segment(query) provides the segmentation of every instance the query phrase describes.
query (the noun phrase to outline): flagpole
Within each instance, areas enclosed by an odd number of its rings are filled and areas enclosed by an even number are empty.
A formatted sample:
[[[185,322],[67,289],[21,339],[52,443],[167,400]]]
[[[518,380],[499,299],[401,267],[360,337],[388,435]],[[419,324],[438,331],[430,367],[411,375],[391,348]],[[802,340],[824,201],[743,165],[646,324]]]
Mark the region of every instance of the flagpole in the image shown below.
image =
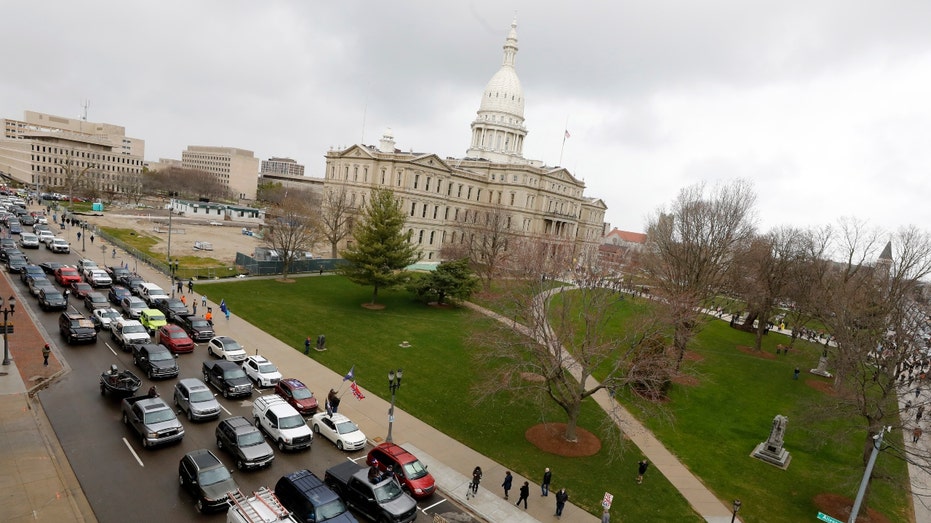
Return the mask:
[[[568,115],[566,121],[564,128],[564,132],[562,142],[560,153],[559,162],[558,166],[562,166],[563,158],[563,153],[566,140],[569,136],[568,127]]]

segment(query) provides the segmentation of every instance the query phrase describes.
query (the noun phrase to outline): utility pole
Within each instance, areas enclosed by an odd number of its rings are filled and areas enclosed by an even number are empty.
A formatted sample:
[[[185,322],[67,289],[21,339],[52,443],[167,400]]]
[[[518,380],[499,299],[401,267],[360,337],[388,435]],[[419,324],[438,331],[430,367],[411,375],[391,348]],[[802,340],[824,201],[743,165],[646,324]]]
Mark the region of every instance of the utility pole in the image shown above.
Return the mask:
[[[848,523],[855,523],[874,467],[883,439],[883,433],[891,431],[891,427],[886,426],[881,428],[880,432],[873,437],[873,448],[870,456],[862,479],[858,491],[856,499],[849,518]]]

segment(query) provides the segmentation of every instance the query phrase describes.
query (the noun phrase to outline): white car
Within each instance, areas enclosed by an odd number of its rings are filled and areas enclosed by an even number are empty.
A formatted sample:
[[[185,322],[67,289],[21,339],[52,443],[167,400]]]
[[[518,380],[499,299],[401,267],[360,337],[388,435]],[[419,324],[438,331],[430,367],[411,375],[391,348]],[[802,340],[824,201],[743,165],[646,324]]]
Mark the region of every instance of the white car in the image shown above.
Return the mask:
[[[247,376],[260,387],[270,387],[274,386],[281,380],[282,376],[275,365],[262,356],[256,355],[247,358],[243,363],[243,368]]]
[[[39,241],[47,246],[55,237],[53,233],[49,230],[38,230],[36,233],[38,237]]]
[[[366,442],[366,437],[356,424],[344,415],[339,413],[329,414],[325,412],[316,413],[312,418],[312,426],[315,434],[322,435],[334,443],[338,449],[350,451],[359,450],[363,448]]]
[[[98,269],[87,269],[85,276],[86,281],[94,287],[108,287],[112,284],[112,280],[105,270]]]
[[[56,237],[46,244],[47,248],[53,252],[58,253],[64,253],[66,254],[70,253],[70,245],[65,239]]]
[[[103,308],[101,309],[95,309],[92,313],[92,320],[96,327],[98,324],[100,328],[104,330],[110,330],[112,322],[122,318],[120,312],[112,308]]]
[[[247,355],[243,347],[237,341],[230,337],[224,336],[217,336],[209,340],[207,347],[208,354],[234,362],[240,362],[246,359]]]

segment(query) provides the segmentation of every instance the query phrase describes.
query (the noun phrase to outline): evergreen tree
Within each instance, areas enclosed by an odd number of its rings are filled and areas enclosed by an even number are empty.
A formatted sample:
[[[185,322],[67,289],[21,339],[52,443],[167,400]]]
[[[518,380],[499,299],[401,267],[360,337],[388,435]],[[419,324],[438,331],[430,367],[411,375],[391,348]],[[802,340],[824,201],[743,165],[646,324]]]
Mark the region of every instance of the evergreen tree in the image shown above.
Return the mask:
[[[372,305],[376,302],[379,288],[396,286],[405,283],[409,276],[402,270],[417,261],[421,255],[419,249],[410,242],[411,233],[403,231],[406,219],[393,192],[389,190],[376,189],[371,192],[371,199],[362,212],[362,218],[353,231],[354,242],[340,254],[349,263],[341,268],[339,272],[356,284],[373,286]]]
[[[459,300],[467,300],[475,291],[479,284],[479,279],[470,268],[468,257],[459,260],[444,262],[439,265],[436,270],[415,279],[408,285],[408,289],[426,302],[435,301],[440,305],[444,304],[447,297]]]

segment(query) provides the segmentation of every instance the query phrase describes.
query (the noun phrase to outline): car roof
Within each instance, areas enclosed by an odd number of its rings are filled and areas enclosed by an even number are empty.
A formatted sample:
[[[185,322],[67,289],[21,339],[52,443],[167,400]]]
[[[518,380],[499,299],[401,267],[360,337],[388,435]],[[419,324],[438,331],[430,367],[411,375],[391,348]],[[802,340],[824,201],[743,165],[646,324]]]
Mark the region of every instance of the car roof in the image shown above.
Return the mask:
[[[255,361],[258,363],[270,363],[268,359],[267,360],[264,356],[258,355],[252,355],[254,356],[249,356],[248,359],[251,360]]]
[[[235,429],[250,428],[254,430],[256,429],[245,417],[239,416],[235,416],[224,419],[220,423],[229,425]]]
[[[337,423],[350,421],[352,420],[343,414],[339,413],[335,413],[329,414],[325,412],[321,412],[323,413],[319,413],[314,417],[318,416],[327,418],[331,419],[335,423]]]
[[[196,378],[184,378],[178,381],[178,385],[182,385],[189,390],[193,391],[203,389],[208,389],[208,387],[200,380]]]
[[[295,378],[286,378],[279,381],[279,384],[287,385],[291,388],[307,388],[305,384],[304,384],[299,380]]]
[[[402,447],[392,442],[383,442],[374,448],[395,459],[401,464],[417,460],[415,456]]]
[[[222,462],[208,449],[199,449],[187,453],[186,456],[200,469],[211,468],[217,466],[223,466]]]

